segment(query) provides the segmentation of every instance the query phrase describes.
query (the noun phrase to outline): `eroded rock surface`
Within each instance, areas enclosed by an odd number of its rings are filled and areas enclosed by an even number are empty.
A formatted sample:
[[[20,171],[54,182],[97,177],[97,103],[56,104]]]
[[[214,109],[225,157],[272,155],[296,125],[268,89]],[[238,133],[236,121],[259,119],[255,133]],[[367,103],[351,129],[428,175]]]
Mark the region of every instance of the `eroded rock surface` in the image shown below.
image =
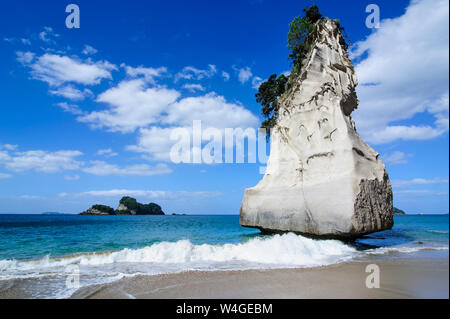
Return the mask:
[[[355,91],[357,81],[353,66],[347,55],[344,39],[336,22],[326,18],[317,23],[317,37],[303,64],[302,70],[290,89],[279,101],[279,114],[271,138],[271,152],[265,176],[256,186],[246,190],[242,203],[240,217],[241,225],[258,228],[265,231],[279,232],[290,231],[316,236],[343,238],[357,237],[366,234],[391,228],[393,223],[392,189],[387,173],[378,153],[369,146],[360,138],[350,115],[357,107],[358,101]]]

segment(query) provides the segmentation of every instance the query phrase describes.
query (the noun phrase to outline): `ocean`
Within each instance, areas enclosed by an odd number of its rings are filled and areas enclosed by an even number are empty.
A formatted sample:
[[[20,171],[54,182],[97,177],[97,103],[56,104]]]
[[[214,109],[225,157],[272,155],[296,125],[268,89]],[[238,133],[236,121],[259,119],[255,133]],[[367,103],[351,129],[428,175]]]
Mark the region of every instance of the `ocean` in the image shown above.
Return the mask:
[[[351,261],[357,262],[385,258],[413,258],[418,256],[430,258],[448,258],[449,236],[449,215],[394,215],[395,225],[393,229],[366,236],[352,243],[346,243],[336,240],[317,240],[290,233],[281,235],[262,235],[258,230],[240,227],[238,215],[143,216],[18,215],[17,215],[0,215],[0,291],[14,287],[26,287],[20,297],[31,298],[67,298],[77,289],[67,284],[68,275],[79,274],[80,286],[104,283],[139,274],[153,275],[191,270],[225,270],[316,267]]]

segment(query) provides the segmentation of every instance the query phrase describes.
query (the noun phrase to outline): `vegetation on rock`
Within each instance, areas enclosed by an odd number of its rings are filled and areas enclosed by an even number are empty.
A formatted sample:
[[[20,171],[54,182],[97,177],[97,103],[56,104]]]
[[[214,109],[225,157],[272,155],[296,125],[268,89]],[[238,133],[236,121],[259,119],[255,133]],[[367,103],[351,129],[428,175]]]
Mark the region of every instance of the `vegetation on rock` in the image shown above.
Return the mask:
[[[155,203],[144,204],[138,203],[135,198],[130,197],[126,196],[121,199],[119,203],[126,207],[126,209],[124,210],[117,211],[118,214],[125,214],[134,212],[135,214],[140,215],[164,215],[164,213],[159,205]]]
[[[93,205],[90,209],[80,214],[85,215],[107,215],[105,214],[114,215],[128,215],[132,214],[141,215],[164,215],[164,213],[159,205],[155,203],[143,204],[139,203],[135,199],[131,197],[125,196],[120,201],[119,205],[119,209],[115,210],[111,207],[104,205]]]
[[[289,24],[289,31],[287,37],[287,47],[290,51],[288,59],[292,61],[293,68],[289,77],[283,74],[279,76],[272,74],[267,81],[264,82],[259,86],[257,95],[255,93],[256,101],[262,105],[262,114],[265,118],[261,125],[262,128],[270,129],[275,125],[279,110],[278,99],[291,88],[293,79],[300,73],[303,62],[316,38],[316,22],[322,19],[322,15],[316,5],[303,9],[304,17],[298,16]],[[340,30],[344,31],[339,22],[335,20]],[[344,42],[345,48],[348,47]]]

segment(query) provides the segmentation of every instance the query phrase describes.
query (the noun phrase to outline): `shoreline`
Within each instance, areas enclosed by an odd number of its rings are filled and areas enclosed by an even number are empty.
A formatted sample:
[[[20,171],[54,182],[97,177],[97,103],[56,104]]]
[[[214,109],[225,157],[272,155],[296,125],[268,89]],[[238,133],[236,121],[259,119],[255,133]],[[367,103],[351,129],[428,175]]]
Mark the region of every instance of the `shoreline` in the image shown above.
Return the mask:
[[[252,299],[256,298],[267,299],[343,299],[350,298],[355,299],[368,298],[372,299],[449,298],[449,258],[434,258],[432,263],[429,258],[418,258],[401,258],[389,260],[378,260],[351,262],[346,262],[323,267],[257,270],[191,271],[177,273],[157,275],[140,275],[121,279],[112,283],[95,285],[80,288],[69,298],[80,299],[197,299]],[[379,266],[380,272],[380,288],[374,288],[370,289],[366,287],[366,278],[371,274],[365,271],[368,264],[375,264]]]

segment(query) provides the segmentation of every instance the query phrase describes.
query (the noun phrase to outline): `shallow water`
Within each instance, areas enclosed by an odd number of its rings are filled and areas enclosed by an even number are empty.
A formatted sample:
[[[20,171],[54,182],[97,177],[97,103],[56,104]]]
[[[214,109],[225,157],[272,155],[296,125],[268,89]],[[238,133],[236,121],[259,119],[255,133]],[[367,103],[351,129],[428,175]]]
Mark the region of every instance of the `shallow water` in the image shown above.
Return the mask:
[[[0,215],[0,287],[11,285],[12,280],[17,285],[27,285],[28,297],[66,297],[74,291],[66,288],[66,279],[75,266],[79,270],[81,285],[107,282],[138,274],[157,274],[193,270],[220,270],[237,269],[311,267],[333,264],[345,261],[358,260],[374,257],[379,258],[414,257],[417,252],[433,251],[433,256],[448,258],[449,228],[448,215],[415,215],[395,216],[395,225],[393,229],[364,237],[351,244],[333,240],[316,240],[293,234],[277,235],[261,235],[258,230],[244,228],[239,225],[239,216],[95,216],[54,215]]]

